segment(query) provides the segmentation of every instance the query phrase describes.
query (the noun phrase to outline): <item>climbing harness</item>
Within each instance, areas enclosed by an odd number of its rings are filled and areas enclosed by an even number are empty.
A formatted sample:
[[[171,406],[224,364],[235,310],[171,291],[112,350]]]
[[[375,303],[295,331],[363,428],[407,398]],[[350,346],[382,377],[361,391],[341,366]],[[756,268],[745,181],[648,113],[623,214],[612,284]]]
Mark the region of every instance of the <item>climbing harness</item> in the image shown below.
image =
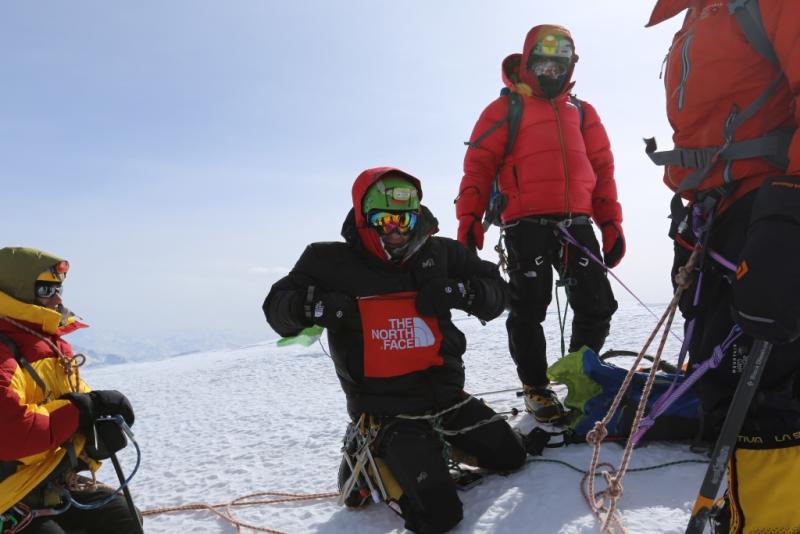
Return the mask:
[[[89,504],[79,503],[72,495],[71,491],[91,491],[99,486],[93,472],[91,480],[87,483],[81,482],[78,476],[73,472],[65,474],[62,481],[52,481],[48,483],[58,495],[59,499],[58,506],[37,508],[23,502],[17,504],[0,516],[0,534],[14,534],[23,530],[35,519],[56,516],[64,513],[72,508],[86,511],[97,510],[107,505],[116,498],[118,493],[123,492],[127,493],[130,482],[136,474],[141,464],[141,450],[130,428],[120,415],[99,418],[98,421],[108,420],[119,424],[122,430],[134,445],[137,457],[135,465],[129,476],[124,477],[116,462],[115,468],[120,479],[120,485],[115,489],[103,500]],[[135,509],[130,502],[131,512],[135,514]]]
[[[655,318],[659,319],[658,315],[639,298],[613,271],[612,269],[606,266],[603,262],[585,246],[576,240],[570,233],[565,225],[557,225],[557,227],[562,234],[564,239],[587,255],[588,258],[604,268],[608,274],[612,276],[637,302]],[[669,332],[677,341],[682,341],[681,337],[670,330]]]

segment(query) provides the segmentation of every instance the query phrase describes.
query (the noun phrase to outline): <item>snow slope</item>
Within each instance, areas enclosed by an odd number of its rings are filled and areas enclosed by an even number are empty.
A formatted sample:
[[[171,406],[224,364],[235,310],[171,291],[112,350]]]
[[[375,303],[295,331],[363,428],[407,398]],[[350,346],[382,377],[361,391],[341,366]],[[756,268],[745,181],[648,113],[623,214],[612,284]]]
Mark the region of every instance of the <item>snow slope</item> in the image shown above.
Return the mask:
[[[142,467],[132,483],[133,499],[144,510],[195,502],[220,503],[255,492],[317,493],[335,491],[341,440],[346,424],[345,403],[331,364],[320,346],[277,348],[272,341],[235,350],[194,354],[158,361],[89,368],[82,373],[94,389],[113,388],[126,392],[136,408],[135,433],[143,451]],[[579,491],[581,474],[561,465],[535,461],[510,476],[492,476],[461,495],[466,516],[455,532],[523,532],[572,534],[598,532],[598,526]],[[626,475],[620,508],[629,533],[682,533],[706,466],[689,464]],[[359,533],[404,532],[402,521],[383,504],[356,511],[337,507],[334,498],[235,509],[241,521],[284,532]],[[474,318],[462,317],[456,323],[467,334],[469,349],[465,356],[468,392],[478,393],[518,386],[513,364],[507,352],[503,318],[483,326]],[[233,533],[236,529],[210,513],[200,511],[147,517],[145,524],[147,533]],[[616,316],[606,348],[638,350],[656,321],[639,306],[620,309]],[[705,459],[679,444],[651,444],[634,452],[632,469],[682,459]],[[587,445],[576,445],[546,451],[542,458],[565,461],[586,470],[591,454]],[[497,411],[522,406],[513,393],[483,396]],[[552,312],[546,324],[552,360],[560,355],[557,317]],[[602,459],[618,465],[622,448],[615,444],[605,445]],[[534,422],[527,413],[510,419],[511,424],[529,430]],[[120,456],[124,469],[131,470],[135,459],[130,446]],[[109,464],[102,468],[100,479],[110,483],[116,478]],[[667,355],[677,354],[677,340],[669,340]]]

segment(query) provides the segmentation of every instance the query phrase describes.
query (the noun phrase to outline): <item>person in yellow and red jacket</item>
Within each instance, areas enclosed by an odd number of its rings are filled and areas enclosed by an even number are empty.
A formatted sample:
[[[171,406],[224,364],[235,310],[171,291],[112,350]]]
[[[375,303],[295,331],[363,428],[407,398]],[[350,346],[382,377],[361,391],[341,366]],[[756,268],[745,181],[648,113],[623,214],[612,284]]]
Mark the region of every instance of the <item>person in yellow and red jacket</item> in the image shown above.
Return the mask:
[[[649,143],[648,152],[655,163],[665,166],[664,183],[677,194],[671,205],[676,256],[673,272],[686,263],[698,240],[705,257],[681,307],[693,333],[689,343],[690,365],[710,357],[727,337],[739,335],[724,354],[721,364],[701,377],[698,389],[712,436],[720,430],[754,338],[775,344],[742,428],[729,468],[728,490],[716,510],[716,532],[800,532],[800,489],[800,412],[793,388],[800,365],[800,176],[800,2],[793,0],[658,0],[647,26],[652,26],[686,11],[684,22],[673,41],[666,60],[665,83],[668,119],[673,128],[675,149],[657,153],[654,141]]]
[[[508,96],[500,96],[483,111],[473,130],[464,161],[464,173],[456,202],[459,242],[481,249],[483,245],[482,219],[497,175],[496,185],[506,204],[500,215],[505,234],[511,290],[510,312],[507,319],[510,352],[525,390],[526,407],[540,422],[558,422],[565,413],[548,384],[545,336],[541,325],[552,297],[552,268],[556,268],[567,285],[567,298],[574,312],[569,350],[574,351],[585,345],[599,352],[609,332],[611,318],[617,307],[605,270],[618,264],[625,252],[621,207],[618,201],[613,158],[609,140],[595,107],[570,95],[572,74],[578,58],[570,32],[561,26],[543,25],[532,28],[525,38],[522,54],[512,54],[502,62],[502,74]],[[583,250],[564,241],[556,225],[563,223],[576,241],[600,258],[599,247],[591,225],[592,219],[601,230],[605,266],[593,262]],[[517,128],[511,127],[511,109],[519,101],[522,109]]]
[[[84,326],[62,303],[61,292],[70,264],[65,260],[35,249],[9,247],[0,249],[0,436],[0,517],[7,528],[15,524],[16,532],[31,534],[62,534],[68,530],[80,530],[88,534],[142,532],[123,498],[119,494],[103,507],[91,511],[68,507],[63,490],[68,490],[75,501],[82,504],[98,503],[113,496],[112,492],[94,485],[90,479],[75,475],[80,470],[96,471],[100,464],[89,455],[94,449],[87,441],[87,435],[102,440],[102,433],[94,434],[94,422],[99,415],[121,415],[129,425],[134,422],[134,413],[128,399],[119,392],[110,390],[93,391],[82,381],[71,347],[61,336]],[[58,515],[46,515],[58,510]]]
[[[407,528],[416,532],[445,532],[462,520],[462,506],[443,454],[444,443],[471,457],[472,463],[488,469],[513,470],[522,466],[527,452],[519,435],[489,407],[464,392],[466,338],[451,320],[451,309],[460,309],[488,322],[502,313],[507,301],[507,288],[495,265],[482,259],[455,240],[435,236],[438,222],[422,203],[420,180],[399,169],[383,167],[364,170],[351,187],[353,205],[341,229],[345,242],[311,243],[288,275],[273,285],[262,307],[269,324],[281,336],[294,336],[311,325],[325,326],[336,372],[347,400],[347,410],[353,422],[369,420],[378,426],[372,446],[375,456],[385,463],[402,491],[388,498],[398,503]],[[339,484],[347,505],[360,505],[370,493],[350,498],[344,479],[352,474],[344,463]]]

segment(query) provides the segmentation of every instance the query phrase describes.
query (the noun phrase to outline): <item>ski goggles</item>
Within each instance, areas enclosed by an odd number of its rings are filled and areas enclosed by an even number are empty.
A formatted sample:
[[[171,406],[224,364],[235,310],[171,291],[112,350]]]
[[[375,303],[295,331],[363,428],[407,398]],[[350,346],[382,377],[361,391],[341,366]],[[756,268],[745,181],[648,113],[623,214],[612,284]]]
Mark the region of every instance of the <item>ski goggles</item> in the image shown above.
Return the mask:
[[[381,211],[373,211],[368,216],[368,221],[369,225],[377,229],[380,234],[388,234],[396,231],[398,234],[407,234],[413,231],[416,225],[417,219],[417,213],[414,211],[401,211],[397,212]]]
[[[551,78],[557,78],[565,75],[568,69],[569,63],[562,60],[542,58],[543,59],[535,59],[533,63],[531,64],[530,69],[536,76],[545,76]]]
[[[52,298],[57,295],[61,295],[63,291],[63,286],[59,283],[44,283],[40,282],[35,285],[35,293],[37,298],[43,299],[47,299]]]

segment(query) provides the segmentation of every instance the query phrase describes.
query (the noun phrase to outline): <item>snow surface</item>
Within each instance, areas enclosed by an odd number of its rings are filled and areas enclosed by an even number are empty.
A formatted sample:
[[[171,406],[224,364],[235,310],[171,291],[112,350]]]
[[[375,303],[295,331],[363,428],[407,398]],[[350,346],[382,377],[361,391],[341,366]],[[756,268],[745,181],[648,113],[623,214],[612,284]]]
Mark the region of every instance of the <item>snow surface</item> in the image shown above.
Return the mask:
[[[130,396],[136,411],[135,435],[143,451],[142,465],[131,485],[135,502],[143,510],[198,502],[223,503],[254,492],[318,493],[335,491],[341,441],[347,421],[344,399],[330,361],[320,346],[276,348],[274,340],[234,350],[192,354],[159,361],[134,363],[85,369],[83,375],[94,389],[118,389]],[[557,464],[534,461],[509,476],[492,476],[460,495],[464,505],[464,520],[453,532],[524,532],[574,534],[600,531],[579,490],[581,474]],[[624,493],[619,505],[628,533],[683,533],[705,469],[704,464],[686,464],[640,473],[629,473],[623,481]],[[354,511],[338,507],[333,498],[314,501],[235,508],[236,516],[244,522],[283,532],[358,533],[405,532],[401,519],[382,503]],[[465,357],[468,393],[480,393],[519,386],[508,350],[503,317],[483,326],[474,317],[457,317],[457,325],[466,333],[469,347]],[[146,533],[233,533],[235,527],[206,511],[149,516],[145,520]],[[617,312],[606,348],[638,350],[657,321],[640,306],[630,306]],[[631,469],[682,459],[706,459],[681,444],[658,443],[635,450]],[[572,445],[566,448],[548,449],[542,458],[564,461],[586,470],[592,453],[587,445]],[[513,392],[481,396],[498,411],[523,406]],[[552,361],[560,356],[559,329],[554,310],[545,324]],[[622,449],[616,444],[606,444],[601,459],[618,465]],[[534,426],[531,416],[522,414],[510,419],[511,424],[527,431]],[[126,473],[134,466],[133,446],[119,453]],[[117,479],[109,463],[101,468],[100,479],[111,484]],[[671,337],[666,352],[674,362],[679,343]]]

